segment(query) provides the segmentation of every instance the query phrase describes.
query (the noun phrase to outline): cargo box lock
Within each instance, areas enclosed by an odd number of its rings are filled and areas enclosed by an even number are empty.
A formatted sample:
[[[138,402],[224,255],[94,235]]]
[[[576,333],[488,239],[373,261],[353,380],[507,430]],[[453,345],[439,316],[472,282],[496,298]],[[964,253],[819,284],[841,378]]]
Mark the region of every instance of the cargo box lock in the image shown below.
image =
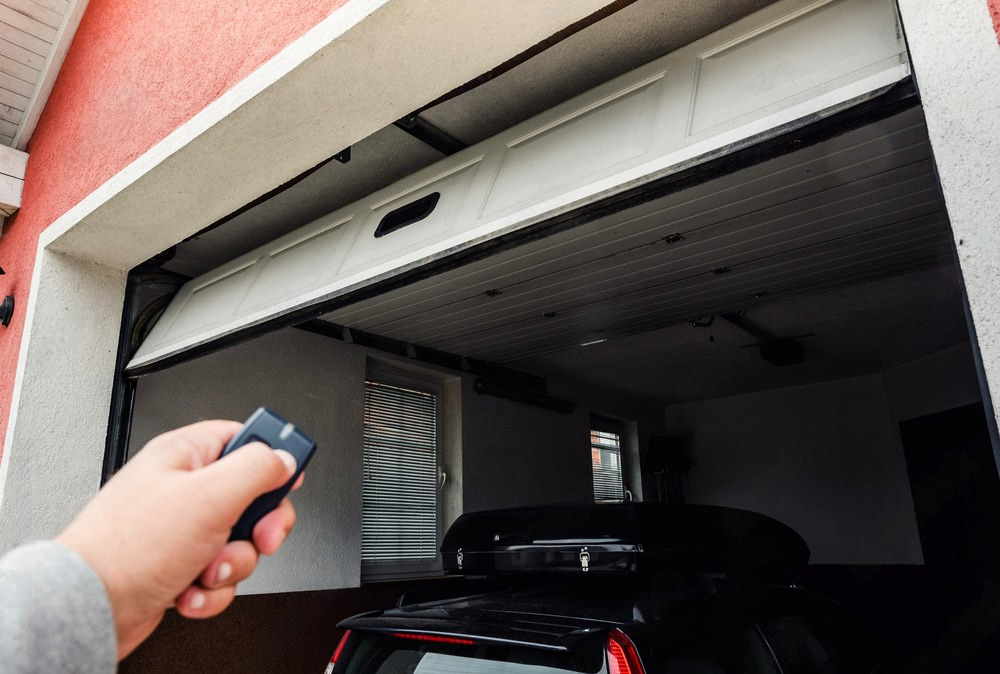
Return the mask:
[[[458,548],[456,555],[456,560],[458,569],[461,570],[463,566],[464,555],[463,554],[462,548]]]
[[[579,555],[582,571],[585,572],[589,571],[590,555],[587,547],[583,547]]]

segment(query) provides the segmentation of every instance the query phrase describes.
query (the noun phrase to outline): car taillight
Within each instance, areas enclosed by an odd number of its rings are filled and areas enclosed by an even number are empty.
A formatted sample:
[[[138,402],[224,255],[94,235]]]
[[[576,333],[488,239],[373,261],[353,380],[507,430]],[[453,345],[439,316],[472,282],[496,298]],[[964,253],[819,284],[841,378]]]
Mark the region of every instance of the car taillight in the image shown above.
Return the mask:
[[[347,629],[344,633],[333,654],[326,670],[326,674],[330,674],[333,670],[339,657],[340,656],[351,633],[351,630]]]
[[[391,636],[399,638],[430,642],[461,645],[475,645],[474,641],[467,639],[452,637],[424,634],[406,633],[392,633]]]
[[[619,630],[613,630],[608,637],[607,650],[609,670],[609,674],[644,674],[635,646],[627,636]]]

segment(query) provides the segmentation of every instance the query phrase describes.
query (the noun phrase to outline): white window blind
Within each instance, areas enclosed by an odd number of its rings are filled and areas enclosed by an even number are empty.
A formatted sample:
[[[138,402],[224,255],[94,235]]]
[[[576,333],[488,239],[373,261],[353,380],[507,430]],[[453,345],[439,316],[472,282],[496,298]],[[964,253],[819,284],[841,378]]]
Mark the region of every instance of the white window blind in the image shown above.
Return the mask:
[[[362,521],[362,563],[408,563],[431,562],[437,557],[438,504],[437,493],[437,446],[438,442],[437,397],[434,393],[412,389],[383,382],[368,380],[365,385],[363,514]]]
[[[596,502],[620,502],[624,500],[624,493],[621,457],[621,434],[613,432],[600,430],[591,430],[591,444],[594,488],[594,497]]]

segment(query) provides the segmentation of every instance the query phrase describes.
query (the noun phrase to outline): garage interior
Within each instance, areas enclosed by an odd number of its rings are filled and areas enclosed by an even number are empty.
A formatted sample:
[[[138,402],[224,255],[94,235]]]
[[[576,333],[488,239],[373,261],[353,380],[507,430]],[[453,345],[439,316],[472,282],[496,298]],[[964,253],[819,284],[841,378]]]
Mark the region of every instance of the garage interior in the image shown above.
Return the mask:
[[[625,482],[635,498],[663,498],[661,477],[643,468],[652,437],[681,438],[689,467],[681,473],[675,498],[757,510],[785,522],[803,534],[814,553],[804,581],[852,605],[907,660],[912,671],[970,671],[996,653],[996,621],[985,607],[997,604],[996,545],[985,535],[1000,514],[1000,491],[981,385],[947,213],[936,178],[919,99],[909,83],[876,101],[771,137],[635,198],[616,202],[451,268],[410,281],[309,320],[137,378],[129,451],[163,430],[206,417],[243,418],[259,404],[271,405],[316,434],[327,455],[296,500],[301,519],[295,536],[224,616],[198,628],[174,616],[121,667],[126,671],[177,671],[179,662],[216,661],[224,671],[320,671],[336,642],[334,626],[338,618],[394,601],[407,582],[361,584],[358,551],[364,378],[374,368],[439,380],[458,423],[446,423],[445,519],[470,510],[592,498],[589,432],[594,416],[625,423]],[[683,21],[639,0],[455,95],[369,137],[329,161],[149,263],[161,276],[139,294],[131,313],[137,318],[174,279],[194,277],[445,157],[769,4],[715,2]],[[476,368],[463,368],[462,358],[507,375],[538,398],[572,403],[570,412],[476,392]],[[295,632],[296,664],[243,644],[260,641],[273,623]],[[458,365],[443,368],[442,353]]]

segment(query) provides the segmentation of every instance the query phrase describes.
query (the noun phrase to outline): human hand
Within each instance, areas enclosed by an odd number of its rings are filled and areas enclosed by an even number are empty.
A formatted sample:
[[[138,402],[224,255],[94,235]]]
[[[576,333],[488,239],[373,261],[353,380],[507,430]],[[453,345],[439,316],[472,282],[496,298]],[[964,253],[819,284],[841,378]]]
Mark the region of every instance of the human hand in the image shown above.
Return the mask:
[[[207,421],[177,429],[154,438],[115,475],[56,540],[79,553],[98,574],[106,588],[115,617],[119,660],[129,654],[156,628],[168,608],[175,606],[184,617],[205,618],[219,614],[234,600],[236,583],[251,575],[260,555],[276,552],[295,523],[295,512],[287,498],[254,526],[253,541],[228,541],[231,529],[247,506],[258,496],[282,485],[295,470],[295,459],[287,451],[275,451],[261,443],[251,443],[217,461],[224,446],[242,427],[238,422]]]

